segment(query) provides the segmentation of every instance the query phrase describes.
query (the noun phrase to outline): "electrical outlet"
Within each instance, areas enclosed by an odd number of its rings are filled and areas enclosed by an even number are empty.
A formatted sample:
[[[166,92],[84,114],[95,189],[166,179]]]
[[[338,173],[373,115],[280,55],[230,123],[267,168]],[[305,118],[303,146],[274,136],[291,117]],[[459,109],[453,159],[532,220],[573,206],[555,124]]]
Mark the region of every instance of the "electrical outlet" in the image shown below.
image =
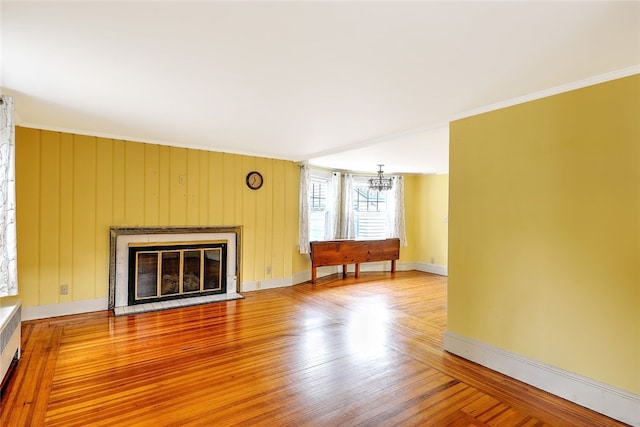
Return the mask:
[[[432,258],[430,258],[430,262],[431,264],[435,264],[435,260],[432,256]]]
[[[67,284],[64,284],[60,285],[60,295],[68,295],[69,289]]]
[[[271,266],[266,266],[265,271],[266,274],[269,275],[271,274]]]
[[[257,281],[256,284],[256,289],[261,289],[261,281]]]

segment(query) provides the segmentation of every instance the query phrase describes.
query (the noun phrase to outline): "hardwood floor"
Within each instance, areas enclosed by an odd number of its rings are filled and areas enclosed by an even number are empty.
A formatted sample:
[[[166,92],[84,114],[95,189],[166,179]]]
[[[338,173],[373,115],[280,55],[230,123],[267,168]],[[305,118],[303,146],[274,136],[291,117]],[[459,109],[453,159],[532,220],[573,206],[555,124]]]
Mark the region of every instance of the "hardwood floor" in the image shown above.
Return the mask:
[[[460,426],[614,426],[620,423],[442,351],[442,337],[446,324],[446,278],[419,272],[363,273],[359,279],[334,276],[317,280],[317,284],[246,293],[246,299],[114,318],[108,311],[23,322],[23,356],[1,399],[2,426],[149,426],[255,426],[389,426],[393,425]]]

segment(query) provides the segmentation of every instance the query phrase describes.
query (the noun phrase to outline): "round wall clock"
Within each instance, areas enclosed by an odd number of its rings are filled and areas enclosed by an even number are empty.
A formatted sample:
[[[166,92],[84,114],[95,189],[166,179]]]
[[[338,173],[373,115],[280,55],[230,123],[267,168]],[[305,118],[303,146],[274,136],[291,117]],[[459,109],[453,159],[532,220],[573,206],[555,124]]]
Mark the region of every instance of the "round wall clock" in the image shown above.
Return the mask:
[[[253,190],[256,190],[260,188],[263,184],[263,179],[262,174],[256,171],[252,171],[247,174],[246,181],[246,183],[249,188]]]

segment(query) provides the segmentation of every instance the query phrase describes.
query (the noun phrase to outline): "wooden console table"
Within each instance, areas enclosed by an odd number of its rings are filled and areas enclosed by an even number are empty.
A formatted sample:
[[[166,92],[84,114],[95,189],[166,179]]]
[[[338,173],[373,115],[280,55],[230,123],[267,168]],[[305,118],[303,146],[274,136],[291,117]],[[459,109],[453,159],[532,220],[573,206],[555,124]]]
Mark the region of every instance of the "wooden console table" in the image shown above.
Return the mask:
[[[348,240],[314,241],[310,242],[310,253],[312,264],[312,283],[316,283],[318,267],[339,265],[343,265],[343,277],[346,277],[348,264],[355,264],[355,277],[359,277],[360,269],[360,263],[366,262],[391,261],[391,272],[395,272],[396,266],[396,262],[399,258],[400,239],[396,238],[391,238],[382,240]]]

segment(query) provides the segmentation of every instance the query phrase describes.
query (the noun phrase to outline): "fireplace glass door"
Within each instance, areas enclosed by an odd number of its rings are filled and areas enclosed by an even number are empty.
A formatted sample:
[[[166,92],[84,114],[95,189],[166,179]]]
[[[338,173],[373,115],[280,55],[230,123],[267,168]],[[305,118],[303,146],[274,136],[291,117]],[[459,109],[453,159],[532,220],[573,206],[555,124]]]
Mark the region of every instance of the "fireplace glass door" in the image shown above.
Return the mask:
[[[210,243],[206,244],[135,246],[129,246],[129,304],[147,303],[162,300],[226,292],[226,243]]]

